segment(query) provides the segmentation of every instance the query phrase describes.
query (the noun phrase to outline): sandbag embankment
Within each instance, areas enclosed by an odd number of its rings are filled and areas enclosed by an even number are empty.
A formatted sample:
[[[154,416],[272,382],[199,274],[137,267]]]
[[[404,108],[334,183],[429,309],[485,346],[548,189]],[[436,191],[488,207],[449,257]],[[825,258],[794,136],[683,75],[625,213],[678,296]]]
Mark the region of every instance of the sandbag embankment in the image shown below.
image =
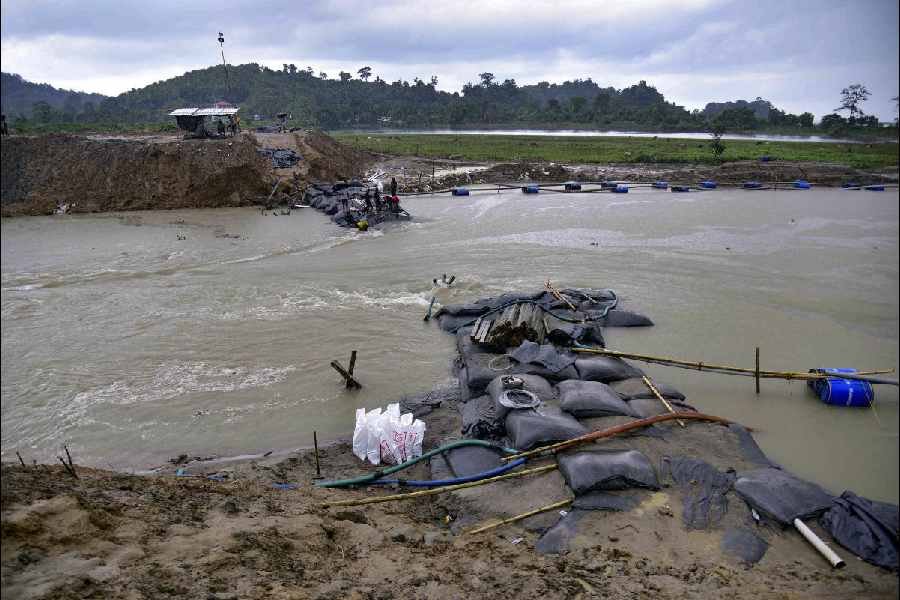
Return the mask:
[[[269,192],[270,163],[257,153],[257,144],[251,136],[214,140],[189,140],[157,141],[113,139],[93,139],[69,135],[47,135],[34,137],[16,136],[2,138],[2,186],[0,190],[0,204],[3,216],[51,214],[60,206],[68,205],[69,212],[193,208],[249,205]]]

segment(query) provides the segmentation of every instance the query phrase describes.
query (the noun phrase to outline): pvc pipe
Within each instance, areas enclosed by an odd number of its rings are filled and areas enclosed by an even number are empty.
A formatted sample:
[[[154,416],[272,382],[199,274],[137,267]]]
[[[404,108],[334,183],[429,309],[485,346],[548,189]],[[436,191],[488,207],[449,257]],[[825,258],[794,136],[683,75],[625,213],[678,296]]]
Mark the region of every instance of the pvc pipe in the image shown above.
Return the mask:
[[[846,563],[820,538],[797,517],[792,521],[795,527],[807,541],[821,553],[829,562],[833,568],[843,568]]]

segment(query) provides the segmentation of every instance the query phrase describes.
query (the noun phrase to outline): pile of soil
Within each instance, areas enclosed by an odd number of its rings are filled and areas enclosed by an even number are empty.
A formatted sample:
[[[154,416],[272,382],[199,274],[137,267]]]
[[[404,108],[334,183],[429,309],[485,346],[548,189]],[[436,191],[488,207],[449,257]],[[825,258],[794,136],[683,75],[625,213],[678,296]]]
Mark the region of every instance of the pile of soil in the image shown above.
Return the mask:
[[[0,194],[3,215],[32,214],[50,214],[60,205],[69,205],[72,212],[82,212],[234,206],[250,204],[267,191],[265,181],[270,168],[266,161],[258,155],[255,140],[243,136],[221,140],[182,140],[165,143],[116,139],[100,140],[68,135],[49,135],[32,137],[19,136],[4,138],[2,142],[2,188]]]
[[[67,205],[70,212],[86,212],[238,206],[259,203],[267,198],[277,177],[286,184],[282,194],[290,194],[309,181],[346,179],[362,172],[368,156],[341,144],[321,132],[309,132],[304,134],[260,134],[259,139],[249,133],[226,139],[184,140],[171,136],[151,138],[89,137],[68,135],[4,136],[2,143],[2,183],[0,201],[3,216],[51,214],[60,206]],[[274,169],[270,161],[256,151],[261,147],[294,149],[303,159],[291,169]]]

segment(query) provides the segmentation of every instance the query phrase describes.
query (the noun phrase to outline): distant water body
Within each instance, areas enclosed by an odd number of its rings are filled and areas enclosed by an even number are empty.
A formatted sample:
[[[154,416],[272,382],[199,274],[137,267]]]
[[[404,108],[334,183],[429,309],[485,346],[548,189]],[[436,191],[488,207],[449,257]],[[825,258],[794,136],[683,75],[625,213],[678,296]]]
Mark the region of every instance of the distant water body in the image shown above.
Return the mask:
[[[705,132],[646,132],[624,131],[576,130],[566,129],[557,130],[537,129],[508,129],[488,130],[468,129],[464,130],[446,129],[384,129],[380,130],[353,130],[349,133],[389,133],[395,135],[427,134],[436,135],[494,135],[517,136],[562,136],[585,137],[629,137],[652,138],[689,139],[701,139],[706,140],[710,139],[710,134]],[[767,134],[724,134],[722,139],[764,141],[813,142],[836,143],[859,143],[852,140],[840,139],[815,135],[807,136],[802,136]]]

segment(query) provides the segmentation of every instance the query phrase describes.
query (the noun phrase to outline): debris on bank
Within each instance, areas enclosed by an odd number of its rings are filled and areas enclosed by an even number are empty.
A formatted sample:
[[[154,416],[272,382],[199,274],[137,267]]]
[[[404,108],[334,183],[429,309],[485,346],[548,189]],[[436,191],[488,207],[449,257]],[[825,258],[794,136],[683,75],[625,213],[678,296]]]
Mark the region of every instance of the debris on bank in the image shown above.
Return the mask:
[[[370,227],[385,222],[411,220],[411,216],[400,204],[399,196],[383,195],[378,186],[374,184],[365,184],[356,180],[348,182],[327,183],[313,183],[309,185],[304,196],[304,203],[317,209],[330,216],[336,224],[346,227],[354,227],[364,231]]]
[[[782,543],[788,527],[796,530],[789,539],[808,540],[803,552],[819,552],[837,569],[846,563],[830,547],[835,544],[872,564],[897,570],[897,506],[860,498],[847,490],[839,498],[816,484],[797,478],[769,460],[743,425],[700,412],[673,386],[651,379],[643,370],[616,356],[580,352],[587,348],[605,349],[603,327],[652,327],[651,319],[620,307],[618,296],[610,289],[557,289],[548,281],[544,290],[527,293],[515,292],[439,308],[434,316],[442,329],[455,335],[458,355],[453,364],[459,383],[459,401],[454,403],[461,436],[442,440],[439,447],[389,470],[392,474],[428,459],[431,480],[381,479],[387,472],[371,473],[360,478],[321,483],[324,488],[379,484],[432,488],[409,497],[447,493],[457,510],[450,530],[463,535],[481,534],[520,521],[539,536],[534,546],[539,553],[564,554],[577,544],[589,548],[592,539],[617,540],[609,521],[638,528],[669,528],[665,521],[678,518],[685,530],[704,530],[718,535],[722,557],[749,566],[763,559],[772,543]],[[351,506],[406,499],[406,495],[370,495],[364,499],[328,502],[328,506]],[[680,516],[670,507],[680,505]]]
[[[274,148],[261,148],[257,152],[271,161],[273,168],[280,169],[290,168],[297,164],[303,158],[297,153],[293,149]]]

